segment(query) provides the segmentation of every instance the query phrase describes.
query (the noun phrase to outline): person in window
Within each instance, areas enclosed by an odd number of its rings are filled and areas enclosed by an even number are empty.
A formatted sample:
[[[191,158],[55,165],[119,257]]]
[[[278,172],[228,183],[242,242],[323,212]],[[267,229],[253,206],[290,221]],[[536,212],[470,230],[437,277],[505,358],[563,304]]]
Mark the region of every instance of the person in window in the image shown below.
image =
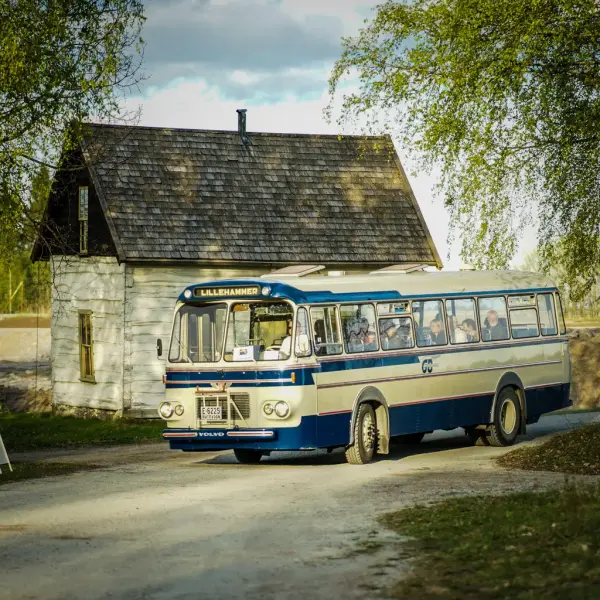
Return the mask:
[[[497,311],[492,309],[493,310],[488,311],[485,323],[488,331],[488,339],[493,341],[496,340],[504,340],[508,338],[508,330],[505,321],[499,319]]]
[[[324,322],[321,318],[314,321],[313,327],[314,331],[314,336],[315,352],[318,356],[322,356],[327,354],[327,349],[325,345],[326,341],[325,328]]]
[[[467,340],[469,343],[478,341],[479,337],[476,323],[474,319],[467,318],[463,321],[461,325],[461,329],[465,332],[467,336]]]
[[[442,345],[446,344],[446,336],[443,327],[442,321],[438,319],[435,319],[430,322],[430,333],[431,345]]]
[[[283,340],[279,349],[280,355],[280,359],[285,359],[289,358],[291,354],[292,340],[292,319],[288,317],[286,325],[286,335]]]
[[[380,322],[380,332],[383,349],[387,350],[407,348],[412,347],[412,341],[410,335],[410,329],[405,328],[404,336],[399,332],[396,323],[391,319]]]

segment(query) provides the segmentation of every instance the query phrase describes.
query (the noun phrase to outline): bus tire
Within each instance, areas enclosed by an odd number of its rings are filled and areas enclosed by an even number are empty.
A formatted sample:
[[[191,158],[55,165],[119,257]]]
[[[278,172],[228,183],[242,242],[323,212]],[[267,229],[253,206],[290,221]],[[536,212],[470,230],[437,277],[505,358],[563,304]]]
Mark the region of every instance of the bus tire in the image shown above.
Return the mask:
[[[347,462],[351,464],[362,465],[371,461],[374,456],[377,443],[377,433],[375,413],[371,405],[364,403],[359,406],[354,427],[354,443],[347,447],[345,454]]]
[[[259,450],[247,449],[234,449],[234,454],[238,462],[242,464],[255,464],[259,463],[263,455],[263,452]]]
[[[425,436],[425,432],[418,433],[408,434],[396,436],[392,439],[394,444],[413,445],[419,444]]]
[[[511,387],[505,387],[500,392],[497,399],[494,410],[493,421],[486,431],[486,439],[490,446],[509,446],[513,444],[517,437],[521,420],[521,408],[519,398],[515,390]]]

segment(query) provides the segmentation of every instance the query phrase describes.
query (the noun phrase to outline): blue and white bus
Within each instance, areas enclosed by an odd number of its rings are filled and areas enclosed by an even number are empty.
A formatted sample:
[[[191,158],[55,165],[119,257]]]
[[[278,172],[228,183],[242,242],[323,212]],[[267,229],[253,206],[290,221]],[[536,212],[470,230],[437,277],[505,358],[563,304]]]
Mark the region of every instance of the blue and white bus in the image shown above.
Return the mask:
[[[398,272],[392,271],[352,276],[265,276],[253,279],[212,281],[187,287],[177,301],[165,376],[166,398],[158,409],[167,426],[162,435],[174,450],[193,451],[233,449],[240,463],[255,463],[271,451],[345,448],[348,463],[363,464],[389,451],[390,441],[417,443],[430,431],[463,427],[475,444],[508,446],[543,414],[569,405],[571,367],[561,301],[556,285],[544,275],[516,271]]]

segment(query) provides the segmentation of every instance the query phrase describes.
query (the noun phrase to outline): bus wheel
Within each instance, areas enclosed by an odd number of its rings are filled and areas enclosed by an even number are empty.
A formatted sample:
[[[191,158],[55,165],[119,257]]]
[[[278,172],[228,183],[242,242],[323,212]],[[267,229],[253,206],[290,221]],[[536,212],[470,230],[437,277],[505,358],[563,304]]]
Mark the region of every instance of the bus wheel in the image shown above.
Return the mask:
[[[414,445],[419,444],[422,440],[426,432],[420,432],[422,433],[417,433],[395,436],[392,440],[394,444]]]
[[[239,463],[246,464],[255,464],[259,463],[263,455],[263,452],[259,450],[247,449],[234,449],[234,454]]]
[[[493,419],[493,423],[489,426],[486,432],[486,439],[491,446],[508,446],[513,444],[517,437],[521,420],[521,409],[519,399],[514,389],[508,387],[501,390],[496,402]]]
[[[374,457],[377,441],[377,434],[375,414],[374,409],[368,404],[364,403],[359,406],[354,428],[354,443],[346,449],[345,457],[348,463],[360,465],[370,462]]]

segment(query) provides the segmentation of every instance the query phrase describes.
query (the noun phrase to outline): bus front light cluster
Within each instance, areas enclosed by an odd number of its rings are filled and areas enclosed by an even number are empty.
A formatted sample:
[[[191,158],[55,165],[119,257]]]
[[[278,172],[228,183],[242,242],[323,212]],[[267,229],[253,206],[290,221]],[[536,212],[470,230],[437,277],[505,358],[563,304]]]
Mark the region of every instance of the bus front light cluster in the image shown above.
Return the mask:
[[[158,411],[160,416],[164,419],[169,419],[173,417],[173,415],[180,417],[184,414],[184,406],[180,404],[176,404],[174,407],[170,402],[164,402],[159,405]]]
[[[174,409],[172,405],[168,402],[164,402],[160,404],[159,409],[159,413],[161,417],[165,419],[169,419],[173,415],[174,411]]]
[[[286,402],[282,401],[276,402],[268,402],[263,405],[263,411],[266,416],[271,416],[274,414],[280,418],[286,418],[290,413],[290,407]]]

